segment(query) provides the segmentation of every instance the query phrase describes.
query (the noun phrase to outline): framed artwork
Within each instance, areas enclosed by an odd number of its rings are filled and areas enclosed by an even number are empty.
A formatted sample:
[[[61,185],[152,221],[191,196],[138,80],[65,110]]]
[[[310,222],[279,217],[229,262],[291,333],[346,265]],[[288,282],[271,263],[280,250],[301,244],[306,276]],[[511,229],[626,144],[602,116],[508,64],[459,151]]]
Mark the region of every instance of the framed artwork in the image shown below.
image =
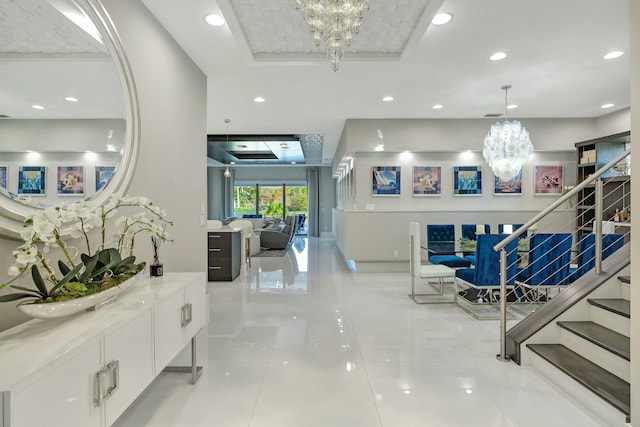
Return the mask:
[[[563,187],[563,165],[534,165],[534,195],[561,195]]]
[[[454,196],[458,196],[462,195],[469,196],[478,196],[482,195],[482,174],[480,166],[454,166]]]
[[[108,184],[113,176],[115,171],[115,166],[95,166],[95,191],[98,192]]]
[[[57,191],[58,195],[84,195],[84,166],[57,166]]]
[[[46,195],[46,166],[20,166],[18,170],[18,194],[21,195],[42,196]]]
[[[415,166],[413,169],[413,196],[437,196],[441,195],[441,187],[442,179],[440,166]]]
[[[518,195],[518,196],[522,194],[522,169],[515,178],[511,180],[507,181],[502,180],[496,176],[494,176],[494,195]]]
[[[400,195],[401,166],[374,166],[372,169],[372,195]]]
[[[7,189],[7,166],[0,166],[0,187],[6,189]]]

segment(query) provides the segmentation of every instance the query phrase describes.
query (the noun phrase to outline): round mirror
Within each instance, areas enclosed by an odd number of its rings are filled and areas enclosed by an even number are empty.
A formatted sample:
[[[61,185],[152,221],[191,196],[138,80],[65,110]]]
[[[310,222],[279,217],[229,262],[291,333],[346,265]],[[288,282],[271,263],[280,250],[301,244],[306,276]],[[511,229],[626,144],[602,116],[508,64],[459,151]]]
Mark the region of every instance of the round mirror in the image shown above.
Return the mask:
[[[131,72],[113,24],[99,0],[0,0],[0,137],[0,235],[18,239],[25,216],[45,207],[85,199],[95,200],[99,204],[104,203],[113,193],[123,193],[129,185],[138,149],[139,122],[136,94]]]

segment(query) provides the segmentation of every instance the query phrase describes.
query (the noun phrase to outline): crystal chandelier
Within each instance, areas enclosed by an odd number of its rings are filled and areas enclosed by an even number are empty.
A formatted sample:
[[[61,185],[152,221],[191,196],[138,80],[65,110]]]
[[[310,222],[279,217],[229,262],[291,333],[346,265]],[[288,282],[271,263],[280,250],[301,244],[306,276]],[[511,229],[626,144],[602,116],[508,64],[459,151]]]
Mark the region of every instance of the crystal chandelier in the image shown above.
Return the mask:
[[[505,121],[491,126],[490,130],[484,140],[483,156],[495,175],[502,181],[509,181],[516,177],[520,171],[523,165],[529,158],[533,151],[533,146],[530,139],[529,134],[525,127],[518,121],[508,121],[507,112],[508,105],[507,98],[507,93],[512,85],[505,85],[500,88],[505,91]]]
[[[327,56],[331,63],[334,72],[338,71],[338,65],[344,54],[344,46],[349,46],[354,35],[358,33],[365,14],[369,8],[369,0],[296,0],[296,8],[310,25],[314,40],[318,47],[323,40],[326,46]]]

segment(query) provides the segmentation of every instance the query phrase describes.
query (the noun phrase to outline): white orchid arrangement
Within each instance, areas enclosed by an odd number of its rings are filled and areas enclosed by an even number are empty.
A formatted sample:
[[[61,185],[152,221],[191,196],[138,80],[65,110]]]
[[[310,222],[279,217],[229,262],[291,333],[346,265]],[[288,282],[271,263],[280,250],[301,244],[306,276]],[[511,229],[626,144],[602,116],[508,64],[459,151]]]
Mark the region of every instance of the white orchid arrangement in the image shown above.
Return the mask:
[[[9,282],[0,285],[0,289],[12,283],[30,269],[36,290],[12,284],[11,286],[21,292],[0,296],[0,303],[25,298],[34,298],[39,302],[46,302],[66,300],[102,291],[120,283],[143,269],[146,263],[135,263],[134,249],[135,237],[144,232],[161,241],[170,240],[165,226],[174,224],[166,218],[166,212],[153,204],[147,197],[114,196],[105,204],[99,207],[90,201],[81,201],[49,207],[38,212],[26,219],[21,237],[24,242],[13,252],[14,264],[9,267],[8,274],[13,277]],[[138,207],[142,210],[131,217],[123,216],[115,220],[115,232],[110,235],[107,231],[107,224],[116,214],[119,208]],[[63,236],[84,239],[86,250],[77,260],[77,249],[68,246]],[[57,261],[58,272],[46,256],[54,246],[62,250],[63,258]],[[92,251],[89,233],[97,229],[100,236],[100,243],[96,251]]]

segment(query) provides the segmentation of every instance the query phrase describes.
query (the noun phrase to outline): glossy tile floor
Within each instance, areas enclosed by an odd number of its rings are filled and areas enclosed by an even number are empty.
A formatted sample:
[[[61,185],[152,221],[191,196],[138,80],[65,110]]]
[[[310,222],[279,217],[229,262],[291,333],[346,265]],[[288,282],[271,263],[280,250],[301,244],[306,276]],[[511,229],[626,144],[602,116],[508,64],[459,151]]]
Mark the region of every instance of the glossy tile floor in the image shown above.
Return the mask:
[[[198,356],[205,370],[197,385],[189,385],[187,375],[162,374],[115,424],[119,427],[210,427],[214,426],[293,427],[528,426],[596,426],[600,425],[534,370],[495,360],[499,345],[498,321],[477,321],[454,304],[415,305],[408,297],[410,283],[409,274],[353,273],[341,258],[334,241],[315,238],[296,238],[294,246],[283,258],[253,258],[253,266],[232,283],[209,283],[210,325],[198,338]]]

